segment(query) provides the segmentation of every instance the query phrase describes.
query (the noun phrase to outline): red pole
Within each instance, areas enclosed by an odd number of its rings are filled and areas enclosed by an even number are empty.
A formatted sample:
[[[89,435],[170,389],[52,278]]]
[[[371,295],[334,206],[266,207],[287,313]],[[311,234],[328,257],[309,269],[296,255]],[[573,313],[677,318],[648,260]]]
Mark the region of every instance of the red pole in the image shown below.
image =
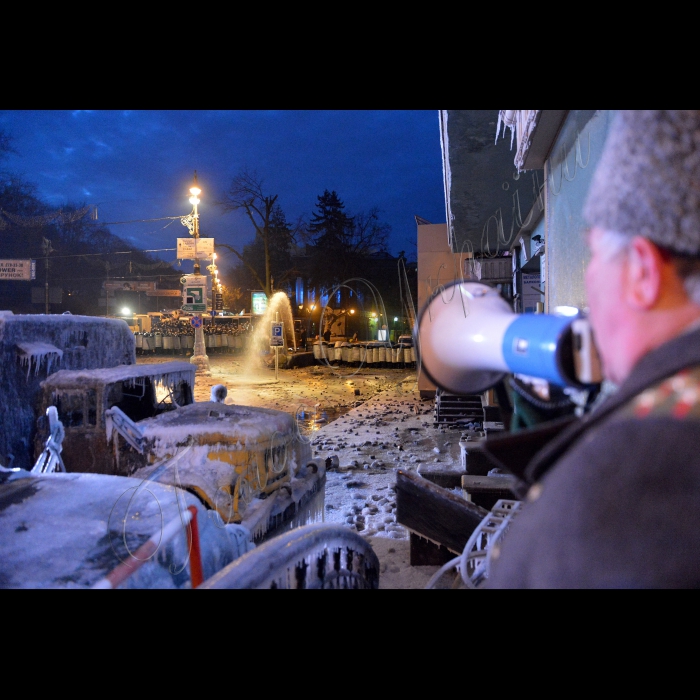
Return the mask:
[[[178,532],[182,525],[180,518],[175,518],[166,525],[161,531],[157,532],[145,543],[134,552],[127,561],[122,562],[106,576],[98,581],[92,588],[101,589],[112,589],[118,586],[137,570],[157,552],[159,548],[172,538]],[[191,505],[187,513],[183,514],[183,519],[188,521],[184,524],[189,528],[189,521],[193,516]],[[197,550],[199,553],[199,539],[197,535]]]
[[[200,544],[197,520],[197,510],[196,506],[189,506],[188,510],[193,515],[187,525],[188,533],[188,539],[191,543],[190,562],[191,588],[195,589],[204,581],[202,568]]]

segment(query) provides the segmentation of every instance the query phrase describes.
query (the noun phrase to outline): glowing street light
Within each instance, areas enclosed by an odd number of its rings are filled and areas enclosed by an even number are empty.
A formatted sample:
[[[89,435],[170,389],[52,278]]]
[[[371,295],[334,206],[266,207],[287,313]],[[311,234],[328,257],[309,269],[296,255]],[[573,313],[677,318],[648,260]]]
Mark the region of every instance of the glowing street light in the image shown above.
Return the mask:
[[[131,314],[131,310],[127,307],[123,307],[121,310],[122,315],[125,316],[130,316]]]
[[[194,173],[194,185],[189,189],[191,196],[188,201],[193,205],[193,229],[192,234],[195,239],[195,252],[196,250],[196,241],[199,237],[199,223],[198,210],[197,206],[201,202],[197,195],[201,194],[201,189],[198,187],[196,171]],[[199,275],[200,269],[199,259],[195,257],[194,266],[194,273]]]

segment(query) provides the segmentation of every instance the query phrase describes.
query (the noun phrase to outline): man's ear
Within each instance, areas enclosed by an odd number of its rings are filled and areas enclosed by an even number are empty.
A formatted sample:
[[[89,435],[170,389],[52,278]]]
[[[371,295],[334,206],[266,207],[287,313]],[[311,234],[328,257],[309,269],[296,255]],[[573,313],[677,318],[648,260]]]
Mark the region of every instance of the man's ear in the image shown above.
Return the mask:
[[[627,301],[634,307],[641,310],[647,310],[652,308],[659,302],[662,292],[662,281],[669,271],[665,269],[669,264],[664,258],[659,250],[652,242],[640,236],[635,236],[632,240],[628,250],[627,261],[626,294]]]

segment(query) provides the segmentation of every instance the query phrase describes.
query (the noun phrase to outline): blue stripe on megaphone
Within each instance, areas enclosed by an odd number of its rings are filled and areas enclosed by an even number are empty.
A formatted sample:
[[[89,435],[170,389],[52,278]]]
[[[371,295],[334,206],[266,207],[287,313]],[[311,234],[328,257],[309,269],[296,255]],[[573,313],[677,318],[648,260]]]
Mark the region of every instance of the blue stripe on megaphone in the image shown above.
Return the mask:
[[[566,349],[565,345],[562,341],[572,323],[572,318],[543,314],[524,314],[518,316],[507,328],[503,338],[502,350],[504,358],[511,372],[515,374],[523,374],[545,379],[554,384],[566,386],[576,382],[569,377],[564,366]]]

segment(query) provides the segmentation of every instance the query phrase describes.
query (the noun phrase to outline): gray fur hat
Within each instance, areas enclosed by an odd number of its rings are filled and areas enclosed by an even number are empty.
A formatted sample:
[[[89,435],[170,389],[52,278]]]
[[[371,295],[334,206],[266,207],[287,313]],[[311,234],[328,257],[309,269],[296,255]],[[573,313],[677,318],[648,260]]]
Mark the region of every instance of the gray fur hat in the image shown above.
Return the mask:
[[[593,177],[583,212],[588,224],[631,236],[640,235],[661,246],[682,254],[700,255],[700,110],[631,110],[618,112],[613,119],[601,157]]]

